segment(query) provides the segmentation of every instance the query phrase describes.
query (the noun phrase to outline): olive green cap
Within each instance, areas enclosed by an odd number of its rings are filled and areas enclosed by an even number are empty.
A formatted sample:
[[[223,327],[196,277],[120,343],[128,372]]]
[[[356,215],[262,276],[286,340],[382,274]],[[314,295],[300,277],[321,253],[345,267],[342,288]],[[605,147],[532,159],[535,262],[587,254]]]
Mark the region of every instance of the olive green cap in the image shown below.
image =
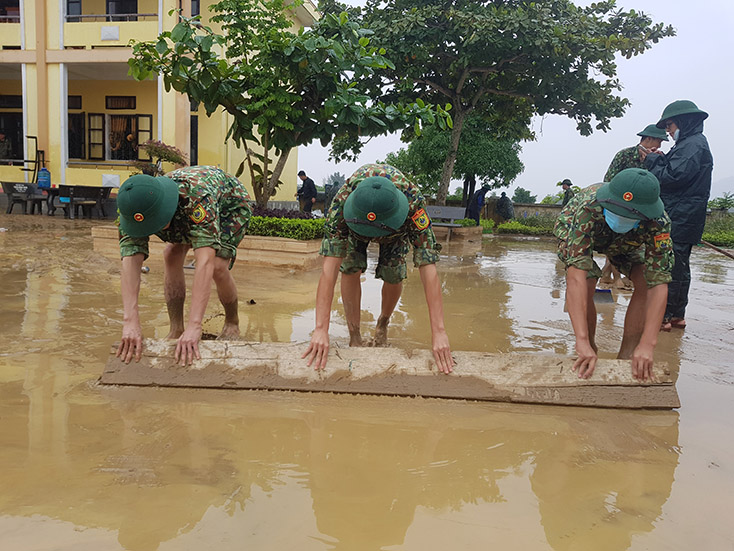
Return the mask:
[[[667,133],[664,129],[659,128],[654,124],[650,124],[637,134],[637,136],[644,137],[649,137],[657,139],[661,139],[663,141],[668,141]]]
[[[373,176],[365,179],[356,186],[346,199],[343,212],[345,221],[351,230],[360,235],[367,237],[376,237],[388,235],[398,230],[406,220],[409,210],[408,198],[387,177]]]
[[[682,115],[699,115],[702,121],[708,117],[708,113],[699,109],[694,102],[687,100],[677,100],[666,106],[660,119],[656,125],[659,128],[665,128],[665,121]]]
[[[610,211],[620,216],[641,220],[645,220],[658,218],[664,213],[664,206],[660,196],[660,187],[658,179],[650,172],[644,169],[636,168],[630,168],[621,171],[609,182],[602,185],[596,192],[596,201]]]
[[[179,192],[177,183],[173,180],[163,176],[155,177],[143,174],[138,174],[127,179],[121,186],[117,196],[117,204],[120,215],[120,227],[123,232],[131,237],[145,237],[156,233],[162,229],[171,221],[178,205]]]

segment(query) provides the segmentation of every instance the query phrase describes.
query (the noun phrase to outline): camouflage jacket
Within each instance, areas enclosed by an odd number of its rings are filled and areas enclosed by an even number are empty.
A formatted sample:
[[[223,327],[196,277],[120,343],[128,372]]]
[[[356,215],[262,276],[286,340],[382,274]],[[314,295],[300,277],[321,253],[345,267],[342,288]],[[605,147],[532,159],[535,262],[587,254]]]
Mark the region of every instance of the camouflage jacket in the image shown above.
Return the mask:
[[[345,183],[334,198],[328,214],[324,230],[325,234],[320,251],[321,256],[346,257],[348,239],[350,235],[355,239],[386,243],[396,240],[407,240],[413,245],[413,259],[415,266],[437,263],[439,256],[440,246],[436,241],[430,222],[424,230],[419,229],[413,219],[426,206],[425,200],[416,186],[410,182],[400,171],[389,165],[368,164],[357,170]],[[369,238],[358,235],[350,230],[344,219],[343,210],[346,199],[359,183],[371,176],[380,176],[390,179],[408,198],[409,212],[405,222],[397,232],[388,236]]]
[[[640,158],[638,147],[637,145],[620,150],[613,159],[604,177],[604,182],[609,182],[617,174],[623,170],[629,168],[646,168],[643,162]]]
[[[593,268],[593,250],[611,257],[628,257],[638,255],[644,264],[644,274],[649,287],[671,282],[671,272],[674,260],[670,235],[670,218],[664,213],[660,218],[641,222],[637,228],[623,234],[614,233],[606,223],[601,205],[596,202],[596,193],[601,184],[587,187],[577,194],[562,211],[555,225],[554,232],[559,241],[559,256],[566,264],[588,272]]]
[[[244,219],[245,226],[252,214],[249,195],[243,184],[217,167],[201,166],[183,168],[167,173],[167,177],[177,182],[179,186],[179,204],[168,228],[159,231],[156,235],[165,242],[191,244],[193,248],[210,247],[218,251],[221,246],[221,226],[225,218],[236,216]],[[142,253],[147,257],[149,253],[148,246],[148,237],[132,238],[120,230],[120,247],[121,257]]]

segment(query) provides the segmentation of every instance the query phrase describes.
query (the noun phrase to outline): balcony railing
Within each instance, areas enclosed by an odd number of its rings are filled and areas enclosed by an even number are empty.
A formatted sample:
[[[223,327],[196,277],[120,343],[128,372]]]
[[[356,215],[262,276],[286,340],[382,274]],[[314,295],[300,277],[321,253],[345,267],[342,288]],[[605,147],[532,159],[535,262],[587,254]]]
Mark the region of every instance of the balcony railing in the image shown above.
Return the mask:
[[[66,22],[114,22],[137,21],[150,21],[157,20],[159,14],[155,13],[132,13],[130,14],[90,14],[66,15],[65,18]]]
[[[17,15],[0,15],[0,23],[20,23],[20,16],[19,14]]]

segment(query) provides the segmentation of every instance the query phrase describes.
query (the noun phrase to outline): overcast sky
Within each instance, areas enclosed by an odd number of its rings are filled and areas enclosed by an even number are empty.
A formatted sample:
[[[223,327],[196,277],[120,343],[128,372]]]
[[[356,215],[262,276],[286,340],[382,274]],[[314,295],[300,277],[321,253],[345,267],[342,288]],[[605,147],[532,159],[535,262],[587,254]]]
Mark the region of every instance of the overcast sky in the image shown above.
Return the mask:
[[[655,21],[673,25],[677,32],[677,36],[664,39],[643,55],[618,61],[618,76],[624,87],[620,95],[629,99],[631,104],[623,118],[612,119],[611,130],[605,133],[598,131],[586,138],[579,135],[572,120],[561,116],[536,117],[533,126],[538,138],[533,142],[523,142],[521,157],[526,169],[509,187],[510,196],[519,185],[541,198],[558,190],[555,184],[566,177],[581,187],[601,181],[612,158],[618,150],[638,143],[637,133],[648,124],[657,122],[665,106],[676,99],[689,99],[710,114],[703,127],[714,157],[712,197],[718,197],[725,191],[734,192],[734,156],[725,149],[732,139],[728,136],[728,118],[732,117],[734,90],[734,0],[616,0],[619,7],[646,12]],[[328,160],[328,151],[316,143],[299,149],[299,165],[319,186],[327,176],[337,171],[348,176],[359,166],[385,157],[387,153],[406,146],[395,136],[381,136],[371,140],[356,163],[334,163]],[[671,147],[672,141],[663,144],[665,151]],[[352,4],[362,4],[357,0],[351,0]],[[589,4],[578,0],[576,4]]]

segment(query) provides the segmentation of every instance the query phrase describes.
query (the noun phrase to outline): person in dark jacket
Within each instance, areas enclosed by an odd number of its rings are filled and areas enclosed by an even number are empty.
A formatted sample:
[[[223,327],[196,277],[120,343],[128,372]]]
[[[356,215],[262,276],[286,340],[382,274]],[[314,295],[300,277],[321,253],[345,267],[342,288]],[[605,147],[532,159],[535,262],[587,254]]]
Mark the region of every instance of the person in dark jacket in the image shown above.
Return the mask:
[[[312,209],[317,197],[317,192],[314,181],[306,175],[305,171],[302,170],[298,172],[298,177],[302,180],[303,184],[297,193],[297,197],[303,201],[303,212],[311,213]]]
[[[562,207],[565,207],[575,194],[572,188],[572,183],[570,179],[565,179],[558,184],[562,187],[564,193],[562,200]]]
[[[668,153],[664,154],[658,150],[643,151],[645,167],[659,179],[665,209],[672,221],[671,235],[675,257],[675,264],[669,289],[666,311],[661,329],[668,331],[673,327],[685,328],[685,315],[690,285],[690,270],[689,259],[692,247],[700,242],[705,224],[707,204],[709,200],[713,166],[713,159],[707,140],[703,134],[703,122],[709,116],[690,100],[678,100],[667,106],[656,126],[665,129],[676,143]]]
[[[514,216],[514,207],[511,199],[507,196],[505,192],[501,192],[501,196],[497,202],[496,209],[497,214],[505,220],[511,220]]]
[[[473,194],[467,207],[465,216],[466,218],[475,220],[476,224],[479,225],[480,214],[485,201],[485,197],[490,188],[488,185],[482,185],[482,187]]]

